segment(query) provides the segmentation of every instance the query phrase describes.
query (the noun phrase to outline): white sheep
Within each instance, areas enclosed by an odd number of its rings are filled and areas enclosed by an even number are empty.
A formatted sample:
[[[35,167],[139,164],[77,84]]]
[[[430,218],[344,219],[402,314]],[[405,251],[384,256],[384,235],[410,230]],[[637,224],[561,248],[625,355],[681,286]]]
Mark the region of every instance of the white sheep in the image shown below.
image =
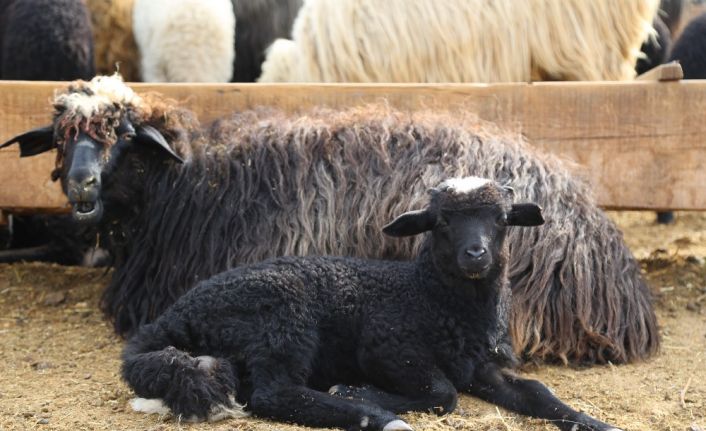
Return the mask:
[[[232,76],[235,53],[235,19],[231,0],[135,0],[133,12],[133,24],[135,39],[139,49],[141,58],[141,73],[143,81],[150,82],[229,82]]]
[[[625,80],[634,77],[634,68],[642,43],[652,31],[651,24],[658,8],[659,0],[443,0],[306,0],[294,24],[292,40],[278,40],[269,48],[260,82],[494,82],[550,80]]]

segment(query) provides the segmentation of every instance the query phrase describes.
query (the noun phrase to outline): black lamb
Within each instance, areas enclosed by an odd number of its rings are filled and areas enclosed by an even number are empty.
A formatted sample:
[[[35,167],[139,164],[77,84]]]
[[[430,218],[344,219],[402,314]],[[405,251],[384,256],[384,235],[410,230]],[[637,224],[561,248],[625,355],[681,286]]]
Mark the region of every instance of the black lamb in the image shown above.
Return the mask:
[[[516,364],[508,330],[509,299],[507,226],[534,226],[544,223],[540,208],[534,204],[512,204],[513,190],[484,178],[449,179],[433,190],[427,208],[405,213],[383,228],[386,234],[398,237],[430,232],[415,262],[368,260],[346,257],[285,257],[224,272],[194,287],[153,323],[145,326],[128,342],[123,354],[123,377],[141,399],[133,400],[134,409],[145,412],[170,410],[180,418],[216,420],[240,411],[243,402],[255,415],[310,426],[343,428],[350,430],[412,430],[394,414],[410,411],[430,411],[441,415],[455,410],[459,390],[520,413],[551,420],[562,430],[615,430],[611,426],[576,411],[560,401],[540,382],[520,378],[504,370]]]

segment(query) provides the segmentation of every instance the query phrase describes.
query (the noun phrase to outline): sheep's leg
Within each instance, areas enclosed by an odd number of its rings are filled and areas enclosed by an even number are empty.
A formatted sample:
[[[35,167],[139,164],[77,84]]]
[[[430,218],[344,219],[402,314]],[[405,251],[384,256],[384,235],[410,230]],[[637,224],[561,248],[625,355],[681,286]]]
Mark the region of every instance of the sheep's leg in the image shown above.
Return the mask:
[[[392,378],[385,377],[387,387],[394,387],[396,393],[391,393],[373,386],[354,387],[343,385],[337,385],[331,388],[329,392],[338,396],[369,401],[396,413],[402,413],[410,411],[429,411],[438,414],[445,414],[454,410],[457,402],[457,391],[451,382],[437,369],[425,370],[415,369],[410,373],[399,373]]]
[[[0,263],[11,263],[23,261],[39,261],[52,262],[56,260],[56,250],[48,244],[39,246],[24,248],[4,250],[0,251]]]
[[[618,429],[573,409],[554,396],[546,386],[539,381],[521,378],[505,373],[495,364],[488,364],[475,370],[474,380],[468,391],[472,394],[487,401],[501,406],[509,410],[525,415],[550,420],[563,431],[619,431]]]
[[[176,415],[190,421],[205,420],[217,420],[227,417],[242,415],[242,412],[238,412],[234,400],[237,386],[237,382],[230,362],[224,359],[206,356],[202,357],[193,357],[173,347],[169,347],[152,351],[128,351],[124,356],[122,372],[124,379],[134,390],[138,396],[164,404]],[[132,406],[139,411],[149,412],[137,406],[145,403],[137,403]]]
[[[369,402],[339,398],[328,393],[314,390],[306,386],[311,374],[312,367],[319,343],[316,328],[287,324],[272,330],[265,325],[258,328],[262,333],[260,343],[253,343],[254,348],[249,351],[245,366],[248,370],[253,392],[246,402],[253,414],[281,421],[292,422],[307,426],[324,427],[339,427],[347,430],[408,431],[412,429],[393,413]],[[301,319],[282,311],[276,314],[282,322],[294,322]],[[277,336],[269,336],[266,331]]]
[[[255,389],[250,399],[249,406],[254,414],[260,416],[282,421],[293,422],[304,426],[323,427],[338,427],[348,430],[412,431],[410,427],[391,412],[385,410],[376,405],[365,401],[341,398],[300,385],[282,385],[278,384]]]
[[[371,321],[361,337],[361,347],[358,353],[358,361],[365,375],[365,381],[373,386],[354,387],[338,385],[331,388],[330,392],[339,396],[369,401],[396,413],[402,413],[410,411],[424,411],[445,414],[453,411],[456,407],[458,396],[456,388],[443,371],[436,367],[433,355],[423,346],[414,342],[415,335],[411,333],[381,334],[379,328],[387,326],[389,323]]]

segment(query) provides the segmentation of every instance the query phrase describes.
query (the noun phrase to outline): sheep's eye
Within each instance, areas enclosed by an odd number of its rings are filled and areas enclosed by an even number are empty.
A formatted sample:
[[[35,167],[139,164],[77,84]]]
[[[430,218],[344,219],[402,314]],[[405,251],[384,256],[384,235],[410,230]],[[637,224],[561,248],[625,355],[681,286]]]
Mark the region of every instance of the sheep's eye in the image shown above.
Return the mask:
[[[507,215],[503,213],[498,216],[496,220],[496,224],[499,226],[506,226],[507,224]]]
[[[135,133],[129,132],[124,132],[118,136],[119,140],[124,141],[130,142],[135,137]]]

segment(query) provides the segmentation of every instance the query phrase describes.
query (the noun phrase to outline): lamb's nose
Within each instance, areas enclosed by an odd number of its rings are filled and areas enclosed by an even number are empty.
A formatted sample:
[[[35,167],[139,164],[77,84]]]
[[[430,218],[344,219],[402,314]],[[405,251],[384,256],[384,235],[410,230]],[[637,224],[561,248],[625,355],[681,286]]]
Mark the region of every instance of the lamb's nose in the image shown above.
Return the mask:
[[[473,246],[470,248],[465,250],[466,255],[467,255],[473,258],[479,258],[485,254],[487,253],[487,251],[484,247],[478,246]]]

